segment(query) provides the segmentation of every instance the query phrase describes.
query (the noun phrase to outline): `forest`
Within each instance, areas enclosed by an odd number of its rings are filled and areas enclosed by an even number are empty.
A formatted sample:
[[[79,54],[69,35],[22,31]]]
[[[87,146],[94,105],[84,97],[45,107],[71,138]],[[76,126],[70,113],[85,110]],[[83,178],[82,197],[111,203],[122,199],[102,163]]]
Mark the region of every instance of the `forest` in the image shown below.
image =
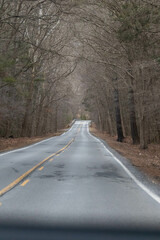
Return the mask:
[[[0,0],[0,137],[25,137],[38,136],[57,131],[57,129],[63,128],[75,118],[79,112],[86,119],[85,115],[96,123],[97,128],[113,136],[117,135],[117,140],[123,143],[124,137],[131,136],[133,144],[140,144],[140,148],[146,149],[150,143],[160,143],[160,4],[159,0],[45,0]]]

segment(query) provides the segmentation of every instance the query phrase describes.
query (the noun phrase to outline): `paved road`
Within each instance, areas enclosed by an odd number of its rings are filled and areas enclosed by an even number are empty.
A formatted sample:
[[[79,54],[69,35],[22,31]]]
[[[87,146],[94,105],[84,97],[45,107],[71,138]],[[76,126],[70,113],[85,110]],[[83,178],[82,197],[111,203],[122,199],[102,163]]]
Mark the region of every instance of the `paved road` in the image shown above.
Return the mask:
[[[8,220],[41,222],[45,224],[61,223],[70,224],[80,224],[111,225],[119,224],[123,226],[130,225],[137,226],[148,225],[160,226],[160,204],[157,202],[142,189],[136,183],[106,150],[101,142],[89,134],[88,129],[88,121],[77,121],[68,132],[58,137],[54,137],[50,139],[23,149],[12,151],[8,153],[0,154],[0,189],[4,189],[23,174],[46,158],[54,153],[58,152],[58,154],[50,157],[46,162],[34,170],[30,175],[9,191],[0,197],[0,221]]]

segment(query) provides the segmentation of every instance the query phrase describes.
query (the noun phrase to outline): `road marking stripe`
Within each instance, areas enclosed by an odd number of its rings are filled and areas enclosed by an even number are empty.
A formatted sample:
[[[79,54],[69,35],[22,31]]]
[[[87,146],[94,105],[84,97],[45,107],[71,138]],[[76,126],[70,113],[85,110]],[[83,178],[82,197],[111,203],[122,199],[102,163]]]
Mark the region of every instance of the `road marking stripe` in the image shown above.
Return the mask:
[[[77,136],[81,129],[83,124],[79,124],[81,125],[79,126],[75,135]]]
[[[25,186],[30,180],[28,179],[24,181],[21,185],[21,186]]]
[[[44,166],[43,166],[38,169],[39,171],[43,170]]]
[[[0,157],[11,153],[24,150],[35,146],[44,142],[49,141],[58,136],[53,136],[53,137],[43,140],[39,142],[33,144],[26,147],[21,148],[13,150],[3,153],[0,154]],[[74,125],[74,123],[71,128],[61,135],[59,136],[62,136],[68,132],[71,131]]]
[[[93,136],[89,131],[89,129],[87,125],[87,130],[89,135],[95,139],[102,144],[105,149],[115,160],[124,170],[133,180],[139,187],[153,199],[158,203],[160,204],[160,196],[159,196],[153,192],[137,179],[129,170],[114,154],[109,150],[108,149],[104,144],[104,143],[100,141],[97,137]]]
[[[61,149],[56,153],[54,154],[57,156],[61,155],[59,154],[62,153],[63,153],[65,149],[69,147],[69,146],[75,139],[73,137],[72,139],[66,146]],[[54,159],[53,158],[48,161],[52,162]]]
[[[2,203],[0,201],[0,206],[2,206]]]
[[[51,162],[55,159],[53,158],[52,158],[48,161]]]
[[[30,174],[44,163],[49,160],[49,159],[62,151],[64,151],[60,149],[60,150],[55,153],[52,154],[43,160],[32,168],[23,174],[15,180],[12,182],[7,186],[1,190],[0,191],[0,196],[4,195],[7,192],[13,188],[18,184],[25,178]],[[74,138],[72,138],[72,140],[62,149],[67,149],[70,144],[74,141]]]

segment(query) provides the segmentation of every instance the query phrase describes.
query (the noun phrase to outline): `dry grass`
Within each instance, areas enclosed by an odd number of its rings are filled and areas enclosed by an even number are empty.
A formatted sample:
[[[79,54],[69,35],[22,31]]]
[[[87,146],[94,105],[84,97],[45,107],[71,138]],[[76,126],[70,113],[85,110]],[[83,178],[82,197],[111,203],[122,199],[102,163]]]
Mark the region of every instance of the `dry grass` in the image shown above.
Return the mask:
[[[151,177],[154,182],[159,182],[160,184],[160,145],[158,144],[150,144],[148,148],[149,149],[144,150],[140,149],[138,145],[133,145],[130,138],[126,138],[124,143],[121,143],[116,141],[116,137],[112,137],[109,135],[105,133],[98,131],[94,126],[90,128],[91,133],[92,133],[97,136],[104,140],[108,143],[108,145],[114,149],[123,156],[130,160],[132,164],[133,165],[139,168],[150,177]]]

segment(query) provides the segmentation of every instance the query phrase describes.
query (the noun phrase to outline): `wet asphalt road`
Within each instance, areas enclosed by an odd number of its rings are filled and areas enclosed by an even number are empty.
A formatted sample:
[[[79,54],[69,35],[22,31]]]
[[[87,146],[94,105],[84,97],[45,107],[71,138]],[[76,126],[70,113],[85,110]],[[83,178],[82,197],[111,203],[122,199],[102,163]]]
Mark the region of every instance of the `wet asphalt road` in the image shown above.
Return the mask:
[[[0,221],[15,221],[19,222],[23,221],[36,223],[53,224],[64,224],[79,225],[83,224],[96,225],[120,225],[124,226],[128,225],[140,227],[149,225],[160,227],[160,204],[139,187],[133,180],[106,150],[101,142],[89,134],[88,129],[88,121],[76,121],[72,128],[63,135],[46,140],[32,146],[7,153],[0,154],[0,189],[2,189],[40,162],[45,158],[61,149],[63,150],[61,153],[51,158],[11,190],[0,197]],[[66,149],[62,149],[73,139],[75,140]]]

